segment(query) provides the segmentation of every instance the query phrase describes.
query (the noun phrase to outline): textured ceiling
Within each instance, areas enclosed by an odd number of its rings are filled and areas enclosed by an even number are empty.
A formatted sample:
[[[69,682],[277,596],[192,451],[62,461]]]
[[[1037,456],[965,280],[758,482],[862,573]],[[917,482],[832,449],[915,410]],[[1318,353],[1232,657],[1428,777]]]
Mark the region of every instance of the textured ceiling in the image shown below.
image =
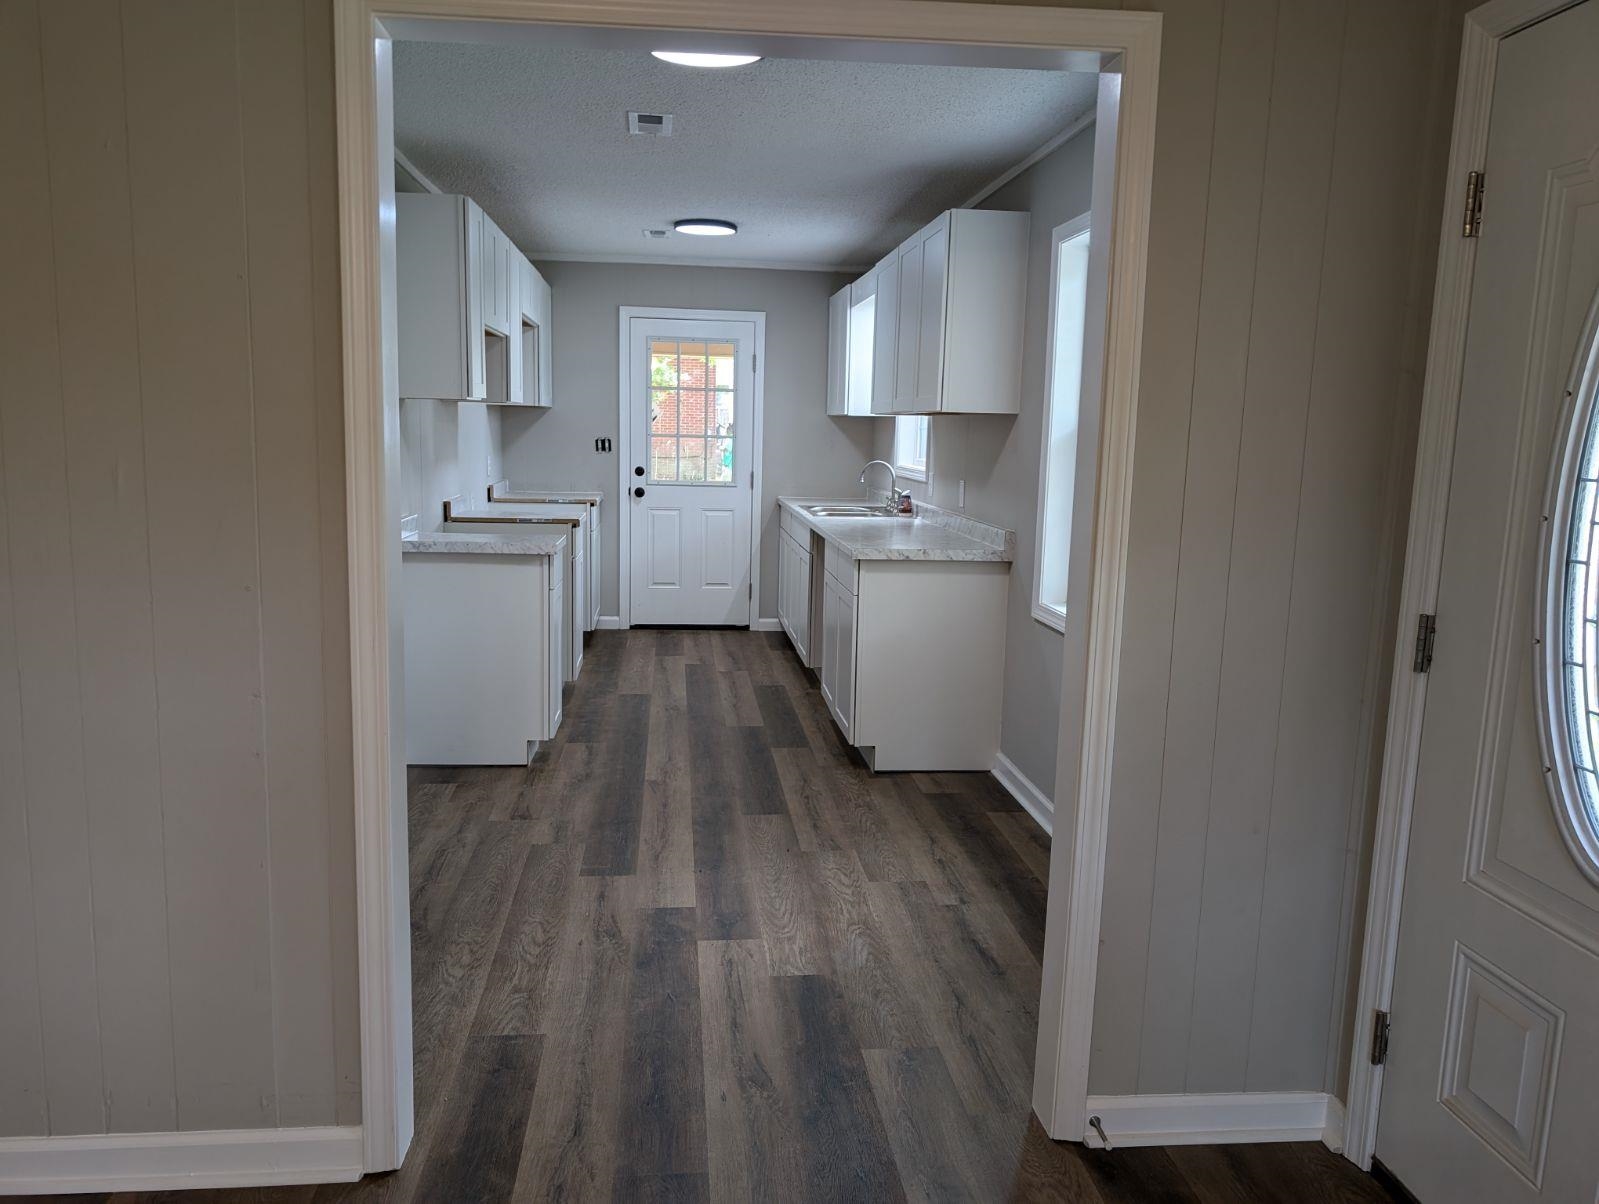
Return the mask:
[[[474,197],[526,252],[652,259],[685,257],[807,266],[868,264],[941,210],[959,204],[1089,112],[1095,99],[1093,74],[1048,70],[769,58],[745,68],[705,72],[664,64],[640,52],[457,42],[395,43],[396,143],[438,187]],[[740,224],[737,237],[646,239],[643,232],[691,215],[725,218]],[[671,113],[675,125],[671,137],[635,136],[626,131],[628,110]]]

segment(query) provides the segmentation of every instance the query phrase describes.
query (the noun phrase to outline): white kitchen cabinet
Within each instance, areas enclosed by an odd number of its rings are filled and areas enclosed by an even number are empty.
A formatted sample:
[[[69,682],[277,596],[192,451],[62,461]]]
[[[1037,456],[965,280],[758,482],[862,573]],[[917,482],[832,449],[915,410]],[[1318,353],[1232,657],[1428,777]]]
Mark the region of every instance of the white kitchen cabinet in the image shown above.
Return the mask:
[[[468,197],[421,193],[396,196],[397,298],[399,381],[401,397],[487,401],[486,361],[488,332],[484,322],[483,242],[484,220],[481,209]]]
[[[811,606],[811,556],[808,543],[803,544],[785,532],[779,538],[779,619],[802,663],[809,665],[811,660],[812,621]]]
[[[594,630],[598,627],[601,605],[601,580],[603,563],[601,549],[602,526],[601,519],[601,503],[597,502],[590,505],[590,519],[588,527],[589,601],[590,608],[588,630]]]
[[[515,280],[512,261],[519,254],[506,236],[485,213],[483,217],[483,236],[481,242],[481,254],[483,258],[482,282],[484,291],[483,320],[485,327],[501,336],[510,337]]]
[[[517,268],[519,277],[518,296],[518,320],[513,352],[520,357],[523,385],[523,404],[546,408],[553,406],[553,345],[551,337],[551,289],[540,272],[524,257],[518,257]]]
[[[836,723],[845,739],[854,742],[854,719],[856,704],[855,666],[856,660],[856,605],[853,564],[849,565],[848,580],[833,572],[830,558],[823,582],[822,654],[820,676],[822,694]]]
[[[404,552],[402,571],[405,641],[405,750],[407,763],[438,765],[525,765],[539,744],[555,737],[561,720],[565,632],[565,577],[567,554],[564,538],[551,555],[501,555]]]
[[[872,361],[872,379],[870,397],[870,412],[875,415],[888,415],[894,413],[899,284],[898,252],[894,252],[878,264],[872,271],[875,283],[874,339]]]
[[[1019,413],[1030,214],[984,210],[950,210],[919,230],[878,267],[872,406],[873,413]]]
[[[831,296],[829,304],[827,378],[826,387],[826,414],[844,417],[848,412],[847,385],[848,381],[849,346],[850,286],[846,286]]]

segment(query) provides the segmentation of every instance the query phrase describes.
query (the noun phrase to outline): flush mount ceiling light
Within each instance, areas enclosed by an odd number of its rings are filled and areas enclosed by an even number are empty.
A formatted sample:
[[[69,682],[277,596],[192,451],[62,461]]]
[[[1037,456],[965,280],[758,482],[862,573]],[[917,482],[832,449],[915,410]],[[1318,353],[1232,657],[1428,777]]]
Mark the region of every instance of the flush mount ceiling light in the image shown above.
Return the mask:
[[[678,65],[700,68],[725,68],[747,65],[761,60],[761,55],[665,50],[655,50],[650,53],[659,60]]]
[[[678,233],[703,236],[729,236],[737,233],[738,228],[735,223],[719,219],[703,218],[692,218],[675,221],[673,229]]]

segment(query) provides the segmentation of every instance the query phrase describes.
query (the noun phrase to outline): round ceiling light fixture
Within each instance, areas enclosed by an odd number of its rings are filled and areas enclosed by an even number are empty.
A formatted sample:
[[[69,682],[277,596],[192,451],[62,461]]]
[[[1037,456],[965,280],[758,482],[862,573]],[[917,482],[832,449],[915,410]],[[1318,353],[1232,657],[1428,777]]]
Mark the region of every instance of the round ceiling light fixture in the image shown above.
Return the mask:
[[[677,233],[704,236],[729,236],[737,233],[738,228],[735,223],[720,219],[704,218],[677,219],[673,228]]]
[[[656,50],[651,52],[654,58],[673,64],[698,68],[724,68],[741,66],[760,61],[761,55],[688,51]]]

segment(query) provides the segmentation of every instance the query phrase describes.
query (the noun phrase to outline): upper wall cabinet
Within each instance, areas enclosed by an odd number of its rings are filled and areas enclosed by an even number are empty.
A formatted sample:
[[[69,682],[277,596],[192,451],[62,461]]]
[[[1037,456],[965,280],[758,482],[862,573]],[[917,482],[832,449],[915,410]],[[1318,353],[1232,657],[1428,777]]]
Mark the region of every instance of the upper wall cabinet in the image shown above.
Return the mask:
[[[523,394],[522,404],[550,408],[553,404],[553,360],[550,334],[552,310],[551,290],[547,282],[530,262],[521,257],[518,265],[519,271],[516,345],[512,351],[520,358]]]
[[[410,193],[396,196],[400,391],[402,397],[466,400],[505,405],[551,405],[550,287],[504,233],[469,197]]]
[[[485,320],[484,316],[484,214],[468,197],[420,193],[397,194],[397,298],[400,393],[401,397],[487,401]]]
[[[826,411],[829,415],[847,415],[847,373],[849,349],[849,320],[850,286],[846,285],[832,296],[829,303],[828,348]]]
[[[870,410],[875,414],[958,413],[1016,413],[1020,411],[1021,365],[1030,214],[983,210],[950,210],[917,232],[873,270],[875,281],[875,337]]]

